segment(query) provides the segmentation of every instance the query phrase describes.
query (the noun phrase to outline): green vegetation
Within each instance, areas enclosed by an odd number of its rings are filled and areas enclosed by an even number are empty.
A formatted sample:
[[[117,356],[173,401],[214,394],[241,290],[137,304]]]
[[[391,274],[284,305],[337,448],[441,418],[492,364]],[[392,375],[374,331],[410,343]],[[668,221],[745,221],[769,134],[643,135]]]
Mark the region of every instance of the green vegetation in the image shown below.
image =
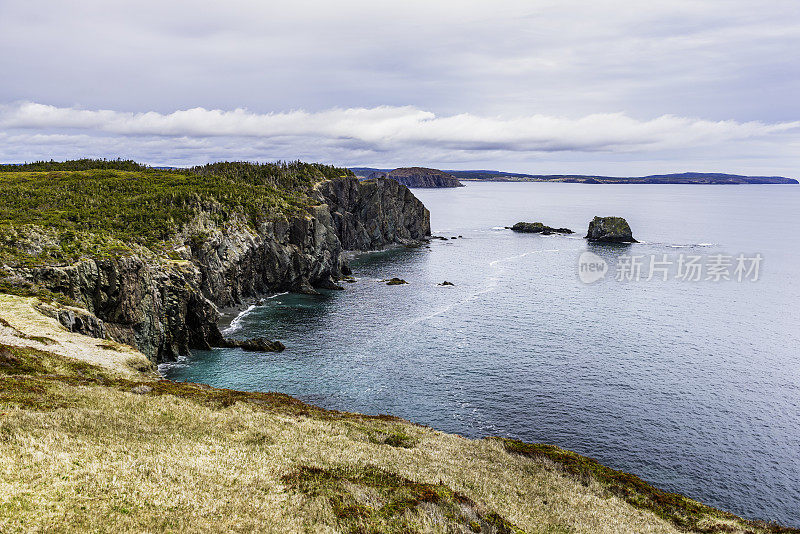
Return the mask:
[[[201,206],[210,207],[221,224],[236,216],[241,217],[252,227],[274,218],[303,212],[312,201],[308,193],[318,181],[351,174],[347,170],[316,164],[278,162],[266,164],[235,163],[217,163],[186,170],[159,170],[146,168],[131,161],[79,160],[60,163],[42,162],[17,166],[0,166],[0,260],[16,265],[74,261],[80,257],[118,256],[128,254],[135,247],[145,247],[159,254],[164,253],[164,243],[174,236],[194,217]]]
[[[0,172],[43,171],[80,171],[97,169],[110,170],[135,171],[147,170],[148,167],[130,160],[115,159],[111,160],[103,159],[94,159],[84,158],[82,159],[57,162],[53,160],[47,161],[40,161],[22,164],[0,165]]]

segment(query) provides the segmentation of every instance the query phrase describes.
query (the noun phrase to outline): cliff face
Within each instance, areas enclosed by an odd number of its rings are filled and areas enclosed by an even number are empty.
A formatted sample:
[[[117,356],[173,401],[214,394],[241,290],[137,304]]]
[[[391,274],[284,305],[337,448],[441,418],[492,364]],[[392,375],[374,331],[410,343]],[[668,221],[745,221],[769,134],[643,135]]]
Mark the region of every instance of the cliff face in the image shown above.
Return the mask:
[[[390,243],[406,243],[420,240],[430,235],[430,219],[429,212],[407,187],[394,180],[379,178],[360,182],[356,179],[347,179],[326,181],[316,188],[317,195],[329,208],[333,226],[343,248],[350,250],[373,250],[381,248]]]
[[[373,180],[360,183],[355,177],[343,177],[320,183],[313,193],[320,203],[310,208],[307,215],[274,220],[252,229],[243,218],[231,217],[225,225],[216,224],[218,205],[210,203],[197,207],[197,216],[184,227],[178,240],[186,244],[175,249],[170,260],[133,256],[103,259],[88,259],[71,266],[50,266],[19,269],[18,275],[47,289],[67,295],[86,307],[99,321],[71,321],[67,328],[91,335],[103,330],[114,340],[132,345],[156,362],[173,360],[193,348],[208,348],[220,342],[222,337],[216,325],[219,315],[217,308],[239,304],[245,299],[276,291],[286,290],[312,292],[314,287],[335,287],[337,279],[348,270],[342,250],[374,250],[392,243],[412,242],[430,235],[429,212],[406,188],[391,180]]]
[[[408,168],[399,168],[389,172],[387,176],[408,187],[442,188],[445,187],[462,187],[463,185],[455,176],[440,170],[417,167],[412,167]]]

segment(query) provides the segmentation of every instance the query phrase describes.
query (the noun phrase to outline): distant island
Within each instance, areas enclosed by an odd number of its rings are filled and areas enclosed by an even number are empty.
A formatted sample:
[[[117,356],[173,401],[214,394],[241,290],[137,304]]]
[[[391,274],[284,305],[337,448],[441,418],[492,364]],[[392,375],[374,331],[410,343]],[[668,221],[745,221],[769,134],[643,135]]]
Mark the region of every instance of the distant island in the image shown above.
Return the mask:
[[[614,177],[595,175],[538,175],[485,170],[469,171],[446,171],[456,176],[459,180],[476,181],[540,181],[570,183],[612,184],[623,184],[627,183],[642,184],[690,184],[723,185],[754,184],[798,184],[797,179],[775,176],[749,176],[718,173],[706,173],[690,172],[670,174],[651,175],[638,177]]]
[[[491,170],[449,170],[445,171],[437,171],[451,176],[459,181],[512,182],[550,182],[604,184],[696,184],[719,185],[762,184],[799,184],[796,179],[777,176],[751,176],[717,173],[706,173],[692,172],[652,175],[637,177],[615,177],[596,175],[542,175],[506,172]],[[356,175],[371,178],[379,176],[386,176],[397,179],[389,170],[363,167],[350,168]],[[448,187],[446,186],[421,186],[413,185],[397,180],[409,187]]]
[[[358,177],[363,179],[388,178],[394,179],[402,185],[409,187],[436,188],[451,187],[462,187],[463,185],[453,174],[443,171],[435,169],[419,167],[405,167],[392,170],[365,168],[355,168],[351,169]]]

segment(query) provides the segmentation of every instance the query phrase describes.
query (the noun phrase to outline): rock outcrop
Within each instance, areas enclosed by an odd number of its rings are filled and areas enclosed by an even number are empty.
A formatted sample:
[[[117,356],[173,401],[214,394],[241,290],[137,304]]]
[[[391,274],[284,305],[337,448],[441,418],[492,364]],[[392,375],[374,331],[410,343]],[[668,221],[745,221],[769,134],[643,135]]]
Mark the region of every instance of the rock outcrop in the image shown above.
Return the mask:
[[[342,179],[323,182],[314,189],[319,200],[327,206],[333,228],[343,248],[347,250],[374,250],[382,248],[391,243],[407,244],[417,242],[430,236],[430,213],[407,187],[391,179],[378,178],[359,182],[357,179]]]
[[[399,183],[408,187],[436,188],[455,187],[462,187],[463,185],[455,176],[440,170],[418,167],[410,167],[394,169],[387,174],[387,177],[397,181]]]
[[[274,341],[261,337],[245,340],[237,340],[226,338],[220,344],[220,346],[231,348],[240,348],[245,351],[250,352],[282,352],[285,348],[284,344],[279,341]]]
[[[567,228],[554,228],[547,226],[540,222],[535,222],[531,223],[525,222],[519,222],[509,228],[513,231],[521,233],[540,233],[544,235],[549,235],[554,233],[569,234],[575,233],[573,231]]]
[[[590,241],[614,243],[633,243],[638,242],[633,238],[631,228],[625,219],[621,217],[596,217],[589,223],[587,235],[585,237]]]
[[[85,259],[73,265],[17,268],[17,275],[48,290],[66,295],[83,306],[89,313],[78,319],[74,314],[58,312],[58,319],[69,328],[134,346],[155,362],[170,361],[194,348],[205,349],[222,344],[224,340],[217,326],[218,308],[238,305],[251,298],[277,291],[313,292],[317,288],[339,287],[335,282],[349,271],[343,250],[375,250],[394,243],[410,243],[430,236],[429,211],[407,188],[392,180],[379,179],[360,182],[354,177],[343,177],[321,183],[312,191],[319,204],[308,208],[307,214],[271,220],[254,229],[243,216],[227,213],[224,219],[218,216],[222,208],[214,202],[196,206],[196,215],[181,231],[169,260],[146,253],[115,258]]]

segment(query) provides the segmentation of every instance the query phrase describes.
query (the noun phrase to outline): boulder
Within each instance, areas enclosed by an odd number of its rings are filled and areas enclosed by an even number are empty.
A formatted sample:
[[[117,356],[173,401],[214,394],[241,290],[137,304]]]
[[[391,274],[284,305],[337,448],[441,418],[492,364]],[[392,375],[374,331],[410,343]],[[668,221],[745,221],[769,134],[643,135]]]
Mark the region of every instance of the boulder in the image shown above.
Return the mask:
[[[437,285],[441,286],[454,286],[454,284],[448,281],[444,281],[441,283]]]
[[[586,237],[589,241],[615,243],[634,243],[638,241],[633,238],[631,228],[625,219],[621,217],[601,217],[595,216],[593,220],[589,223],[588,231]]]

